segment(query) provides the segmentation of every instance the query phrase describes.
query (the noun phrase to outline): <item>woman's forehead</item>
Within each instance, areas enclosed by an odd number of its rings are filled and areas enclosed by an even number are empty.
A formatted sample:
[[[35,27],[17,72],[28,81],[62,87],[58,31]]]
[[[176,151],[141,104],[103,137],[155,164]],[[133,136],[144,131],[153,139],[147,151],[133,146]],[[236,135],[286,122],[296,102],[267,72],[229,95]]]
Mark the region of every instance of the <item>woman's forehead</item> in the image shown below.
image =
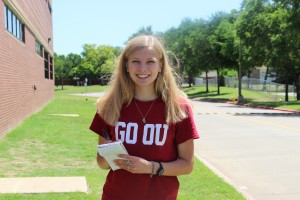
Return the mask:
[[[142,48],[137,50],[133,52],[129,55],[129,58],[139,57],[143,56],[144,57],[150,57],[148,58],[152,57],[159,58],[160,56],[158,52],[155,48],[151,47],[144,47]]]

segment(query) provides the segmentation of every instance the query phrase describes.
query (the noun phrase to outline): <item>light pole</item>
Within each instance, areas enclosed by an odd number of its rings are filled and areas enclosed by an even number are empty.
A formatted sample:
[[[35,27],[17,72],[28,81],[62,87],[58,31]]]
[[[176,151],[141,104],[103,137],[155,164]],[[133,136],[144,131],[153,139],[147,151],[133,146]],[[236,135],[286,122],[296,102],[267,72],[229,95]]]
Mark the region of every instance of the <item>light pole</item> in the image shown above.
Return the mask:
[[[238,69],[238,97],[237,102],[239,103],[243,102],[244,98],[242,95],[242,46],[241,39],[239,36],[239,51],[238,66],[239,64]],[[241,17],[240,16],[240,14],[236,14],[237,18]]]
[[[243,102],[244,98],[243,98],[241,90],[242,90],[242,66],[241,62],[242,46],[241,41],[239,41],[239,62],[238,77],[238,103],[239,103]]]

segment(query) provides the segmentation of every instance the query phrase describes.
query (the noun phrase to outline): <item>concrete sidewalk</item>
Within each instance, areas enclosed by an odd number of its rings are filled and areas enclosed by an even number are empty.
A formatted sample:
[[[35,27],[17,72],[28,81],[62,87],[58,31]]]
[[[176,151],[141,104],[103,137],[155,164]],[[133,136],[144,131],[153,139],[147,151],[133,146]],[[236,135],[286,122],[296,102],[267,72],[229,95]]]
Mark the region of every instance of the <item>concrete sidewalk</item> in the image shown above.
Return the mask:
[[[56,193],[65,192],[81,192],[88,193],[88,188],[87,183],[85,177],[25,177],[23,178],[0,178],[0,194],[3,193],[43,193],[58,192]]]

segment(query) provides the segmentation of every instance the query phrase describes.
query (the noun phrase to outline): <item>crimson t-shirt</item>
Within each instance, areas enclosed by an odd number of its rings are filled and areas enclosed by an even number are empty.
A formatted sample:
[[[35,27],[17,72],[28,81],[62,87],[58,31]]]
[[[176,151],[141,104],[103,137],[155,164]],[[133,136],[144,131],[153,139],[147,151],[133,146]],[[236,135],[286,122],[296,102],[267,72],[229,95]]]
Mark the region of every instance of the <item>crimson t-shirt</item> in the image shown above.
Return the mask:
[[[121,140],[130,155],[140,157],[149,161],[162,162],[168,162],[176,160],[178,156],[177,144],[178,145],[190,139],[197,139],[199,136],[195,125],[192,111],[189,105],[184,101],[182,102],[188,113],[188,117],[180,122],[173,124],[166,124],[165,109],[165,104],[161,97],[158,97],[151,108],[153,101],[140,101],[135,99],[136,105],[133,100],[129,105],[122,108],[120,116],[121,116],[115,126],[110,126],[96,113],[90,127],[92,131],[102,136],[102,129],[109,133],[110,137],[113,141],[117,140]],[[175,200],[177,196],[179,185],[178,180],[176,176],[159,176],[153,175],[151,178],[149,174],[133,174],[121,169],[116,171],[110,170],[107,176],[103,189],[102,199],[105,200],[155,200],[159,199],[164,200]],[[145,125],[142,121],[143,118],[141,112],[144,116],[147,112]],[[148,111],[151,106],[150,112]]]

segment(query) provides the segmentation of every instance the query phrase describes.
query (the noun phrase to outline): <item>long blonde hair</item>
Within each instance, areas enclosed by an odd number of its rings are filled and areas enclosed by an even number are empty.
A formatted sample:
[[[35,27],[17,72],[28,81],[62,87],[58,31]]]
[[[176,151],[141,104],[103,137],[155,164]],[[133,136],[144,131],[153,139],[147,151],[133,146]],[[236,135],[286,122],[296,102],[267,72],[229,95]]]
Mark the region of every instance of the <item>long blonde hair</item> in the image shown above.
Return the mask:
[[[127,44],[118,58],[116,68],[110,82],[110,87],[105,96],[98,99],[97,102],[97,111],[106,122],[111,125],[115,125],[119,119],[121,110],[124,105],[129,105],[134,97],[135,85],[131,79],[128,72],[126,70],[126,65],[129,55],[136,51],[146,47],[151,47],[157,51],[162,63],[162,69],[155,81],[155,91],[157,96],[162,96],[162,100],[165,102],[166,108],[165,112],[166,114],[166,122],[169,124],[178,122],[187,117],[186,109],[182,104],[182,99],[188,102],[186,94],[180,90],[175,81],[175,73],[170,64],[168,56],[164,47],[157,37],[146,35],[142,35],[129,40]]]

